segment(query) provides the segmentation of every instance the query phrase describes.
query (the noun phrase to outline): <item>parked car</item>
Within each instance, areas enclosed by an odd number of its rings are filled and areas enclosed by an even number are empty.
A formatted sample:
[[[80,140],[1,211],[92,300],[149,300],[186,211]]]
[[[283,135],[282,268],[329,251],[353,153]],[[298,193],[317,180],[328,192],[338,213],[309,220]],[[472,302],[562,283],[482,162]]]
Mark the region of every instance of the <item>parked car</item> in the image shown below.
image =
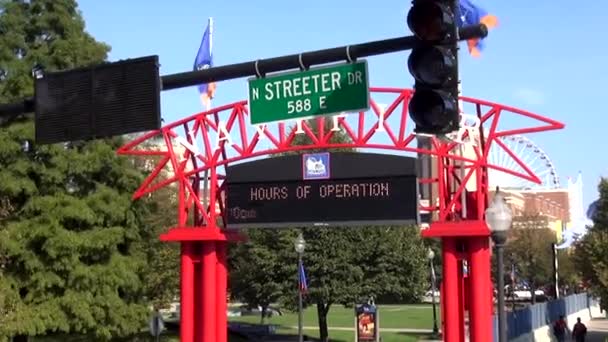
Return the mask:
[[[516,301],[532,301],[532,294],[530,288],[527,286],[521,285],[514,287],[516,288],[512,290],[511,285],[505,285],[505,295],[509,298],[511,298]],[[537,300],[541,301],[545,300],[546,296],[544,291],[540,289],[536,289],[534,292]]]
[[[244,304],[239,307],[241,308],[240,309],[241,315],[260,315],[262,310],[261,306],[255,307],[257,308],[252,308],[245,304]],[[267,317],[277,316],[281,316],[282,315],[282,311],[280,309],[270,306],[267,309],[266,313]]]
[[[422,303],[432,303],[433,298],[432,297],[432,290],[427,290],[429,291],[426,291],[422,298]],[[435,302],[438,303],[440,299],[440,292],[437,290],[435,290]]]

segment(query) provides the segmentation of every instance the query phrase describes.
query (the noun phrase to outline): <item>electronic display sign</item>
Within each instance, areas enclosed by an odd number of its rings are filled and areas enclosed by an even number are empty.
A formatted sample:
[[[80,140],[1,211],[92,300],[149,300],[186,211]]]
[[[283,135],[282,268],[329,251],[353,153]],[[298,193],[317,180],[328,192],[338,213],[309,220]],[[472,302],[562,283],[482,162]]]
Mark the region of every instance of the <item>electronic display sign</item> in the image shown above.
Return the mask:
[[[231,173],[229,168],[227,173],[228,177],[226,199],[227,208],[226,213],[228,228],[261,228],[318,226],[416,224],[419,220],[418,207],[418,186],[414,164],[403,157],[357,153],[341,153],[338,158],[337,153],[318,153],[295,157],[291,156],[251,162],[246,165],[239,165],[238,169]],[[353,166],[360,163],[358,168]]]

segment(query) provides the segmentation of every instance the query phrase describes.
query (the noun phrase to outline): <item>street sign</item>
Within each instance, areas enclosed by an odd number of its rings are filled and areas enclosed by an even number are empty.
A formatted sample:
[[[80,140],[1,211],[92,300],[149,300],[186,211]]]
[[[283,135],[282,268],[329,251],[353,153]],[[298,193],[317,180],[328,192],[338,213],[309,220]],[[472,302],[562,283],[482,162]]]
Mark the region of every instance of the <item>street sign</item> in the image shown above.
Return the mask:
[[[277,121],[319,116],[351,111],[363,111],[369,109],[369,88],[367,66],[367,62],[364,60],[357,62],[328,66],[301,71],[278,74],[262,78],[252,78],[248,80],[249,94],[249,107],[251,124],[259,124]]]

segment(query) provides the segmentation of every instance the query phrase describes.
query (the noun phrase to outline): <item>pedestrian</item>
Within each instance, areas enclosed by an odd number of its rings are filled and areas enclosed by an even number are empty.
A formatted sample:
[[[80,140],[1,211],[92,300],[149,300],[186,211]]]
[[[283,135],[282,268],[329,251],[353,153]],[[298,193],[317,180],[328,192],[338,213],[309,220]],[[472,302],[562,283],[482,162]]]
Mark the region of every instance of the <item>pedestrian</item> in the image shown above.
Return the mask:
[[[577,321],[577,322],[574,326],[572,332],[572,337],[575,342],[584,342],[587,331],[587,329],[585,325],[581,322],[581,318],[579,317],[578,316]]]
[[[564,319],[564,315],[560,315],[559,319],[554,323],[553,328],[553,332],[558,342],[564,342],[567,334],[566,335],[567,329],[567,325]]]

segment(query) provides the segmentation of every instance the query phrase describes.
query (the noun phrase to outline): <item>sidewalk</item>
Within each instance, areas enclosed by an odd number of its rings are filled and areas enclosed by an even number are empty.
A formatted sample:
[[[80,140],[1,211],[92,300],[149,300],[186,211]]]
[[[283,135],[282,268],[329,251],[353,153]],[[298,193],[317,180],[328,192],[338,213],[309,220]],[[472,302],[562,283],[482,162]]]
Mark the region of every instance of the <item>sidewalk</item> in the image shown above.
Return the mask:
[[[608,319],[604,318],[594,319],[587,324],[588,332],[586,342],[608,342]]]

